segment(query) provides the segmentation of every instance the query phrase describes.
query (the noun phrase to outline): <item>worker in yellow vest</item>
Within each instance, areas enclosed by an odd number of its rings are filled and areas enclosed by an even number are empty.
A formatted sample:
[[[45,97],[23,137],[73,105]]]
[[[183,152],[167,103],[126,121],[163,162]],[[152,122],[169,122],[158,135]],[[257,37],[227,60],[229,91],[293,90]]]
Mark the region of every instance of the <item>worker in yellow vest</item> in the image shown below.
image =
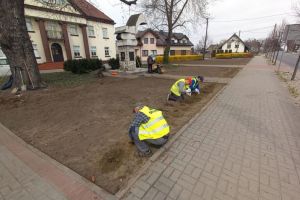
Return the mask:
[[[147,143],[152,144],[156,146],[161,146],[165,144],[168,140],[169,136],[170,128],[167,122],[163,116],[162,111],[158,110],[145,106],[141,104],[137,104],[134,109],[135,117],[129,131],[129,135],[131,142],[135,144],[138,150],[139,156],[148,156],[153,155]]]
[[[167,100],[170,101],[180,101],[184,100],[184,95],[188,95],[191,96],[191,92],[190,85],[192,81],[190,77],[188,78],[183,78],[176,81],[172,86],[170,90],[170,94],[168,94]]]

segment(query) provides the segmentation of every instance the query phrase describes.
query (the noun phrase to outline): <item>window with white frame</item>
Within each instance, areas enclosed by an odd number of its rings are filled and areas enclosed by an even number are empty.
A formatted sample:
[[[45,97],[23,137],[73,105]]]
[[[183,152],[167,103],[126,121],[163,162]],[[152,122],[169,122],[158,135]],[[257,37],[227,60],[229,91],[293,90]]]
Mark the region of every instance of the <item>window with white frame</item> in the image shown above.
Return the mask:
[[[32,44],[34,52],[34,54],[36,58],[40,58],[40,56],[39,52],[37,48],[37,44]]]
[[[105,47],[105,57],[110,57],[109,47]]]
[[[153,55],[157,55],[157,50],[151,50],[151,54]]]
[[[93,26],[88,26],[88,36],[91,37],[95,37],[95,33],[94,28]]]
[[[144,38],[144,44],[148,44],[148,38]]]
[[[97,55],[97,50],[96,46],[92,46],[90,47],[91,49],[91,55],[94,57],[98,56]]]
[[[102,28],[102,32],[103,36],[104,39],[108,39],[109,38],[108,35],[108,29],[106,28]]]
[[[231,47],[231,43],[228,43],[227,45],[227,49],[230,49]]]
[[[80,46],[78,45],[74,45],[73,47],[73,51],[74,57],[80,57]]]
[[[33,28],[33,27],[32,23],[31,18],[25,18],[26,22],[27,31],[34,31]]]
[[[70,24],[69,27],[69,31],[71,35],[76,36],[78,35],[77,27],[78,26],[74,24]]]
[[[148,50],[143,50],[142,52],[142,56],[145,57],[149,56],[148,55]]]
[[[154,38],[150,38],[150,44],[154,44],[155,40]]]

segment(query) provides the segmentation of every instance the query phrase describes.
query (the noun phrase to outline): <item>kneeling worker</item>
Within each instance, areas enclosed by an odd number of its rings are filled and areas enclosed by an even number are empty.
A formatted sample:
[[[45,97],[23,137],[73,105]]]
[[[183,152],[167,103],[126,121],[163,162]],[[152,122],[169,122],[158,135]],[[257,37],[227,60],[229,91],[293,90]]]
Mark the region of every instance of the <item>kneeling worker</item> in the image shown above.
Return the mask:
[[[190,88],[192,93],[195,93],[200,94],[200,86],[199,82],[203,83],[204,82],[204,78],[203,76],[199,76],[197,77],[191,77],[191,81]]]
[[[136,146],[138,150],[140,156],[149,156],[152,154],[150,149],[147,143],[149,143],[157,146],[161,146],[165,144],[168,140],[169,136],[170,128],[161,111],[144,106],[138,104],[134,109],[135,117],[129,131],[129,136],[131,140]]]
[[[188,95],[191,96],[191,91],[190,86],[191,82],[191,78],[187,78],[183,79],[180,79],[175,82],[172,86],[170,90],[171,92],[168,96],[167,100],[173,101],[177,101],[184,100],[184,95]]]

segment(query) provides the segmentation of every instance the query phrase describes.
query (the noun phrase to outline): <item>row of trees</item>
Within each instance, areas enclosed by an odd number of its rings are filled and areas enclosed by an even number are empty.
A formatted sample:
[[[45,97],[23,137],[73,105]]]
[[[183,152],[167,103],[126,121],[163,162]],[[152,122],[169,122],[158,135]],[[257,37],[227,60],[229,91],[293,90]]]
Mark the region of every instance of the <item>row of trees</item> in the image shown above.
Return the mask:
[[[13,83],[14,87],[20,88],[21,84],[21,76],[27,87],[31,87],[38,88],[42,87],[42,82],[32,45],[30,38],[27,32],[24,10],[24,0],[0,0],[0,45],[10,64],[12,73],[15,78]],[[165,55],[165,62],[167,62],[171,43],[171,36],[174,30],[177,28],[183,27],[190,23],[195,23],[200,22],[200,19],[205,16],[209,0],[132,0],[134,1],[119,0],[128,5],[137,4],[149,20],[151,26],[166,30],[168,33],[167,42],[167,46],[164,53]],[[50,7],[52,6],[57,8],[56,0],[35,0],[46,4],[45,5]],[[72,0],[65,0],[72,5]]]

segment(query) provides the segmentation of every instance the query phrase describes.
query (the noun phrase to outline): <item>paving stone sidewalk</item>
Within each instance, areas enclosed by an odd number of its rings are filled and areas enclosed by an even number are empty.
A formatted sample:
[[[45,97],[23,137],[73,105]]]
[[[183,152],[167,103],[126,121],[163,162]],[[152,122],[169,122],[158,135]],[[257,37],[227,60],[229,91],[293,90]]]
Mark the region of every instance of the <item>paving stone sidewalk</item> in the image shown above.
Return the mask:
[[[132,200],[144,199],[149,200],[190,200],[300,200],[300,108],[293,103],[286,88],[282,86],[271,67],[266,62],[263,57],[255,57],[231,82],[223,92],[183,133],[158,160],[153,163],[143,176],[138,179],[125,199]]]

